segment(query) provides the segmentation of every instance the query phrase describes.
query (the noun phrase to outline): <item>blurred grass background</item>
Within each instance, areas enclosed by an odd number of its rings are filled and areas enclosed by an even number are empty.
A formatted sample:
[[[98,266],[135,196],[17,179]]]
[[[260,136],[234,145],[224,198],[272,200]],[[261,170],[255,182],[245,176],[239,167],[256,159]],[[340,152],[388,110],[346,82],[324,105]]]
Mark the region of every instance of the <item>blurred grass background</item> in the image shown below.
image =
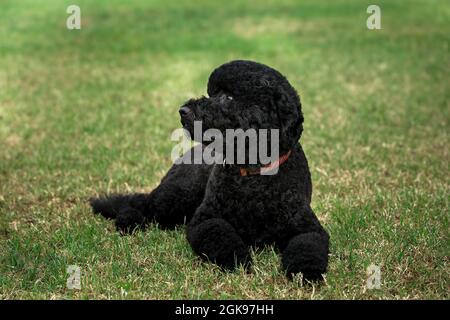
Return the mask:
[[[450,7],[446,1],[377,1],[382,13],[382,30],[372,31],[366,29],[367,1],[274,1],[115,1],[1,0],[0,11],[0,299],[23,298],[171,298],[378,299],[449,299],[449,84],[450,57],[449,48]],[[329,271],[324,285],[311,287],[287,280],[280,270],[278,258],[271,248],[255,252],[252,272],[223,273],[212,265],[200,262],[190,250],[182,229],[166,232],[155,227],[129,237],[119,237],[111,222],[92,216],[85,200],[101,192],[151,191],[170,166],[171,132],[180,126],[177,110],[186,99],[205,94],[207,77],[214,67],[234,58],[251,59],[268,64],[284,73],[301,95],[306,127],[301,139],[313,173],[313,208],[332,237]],[[381,266],[382,285],[380,290],[365,290],[366,268],[372,263]],[[66,289],[66,267],[72,263],[81,267],[82,290],[74,291]],[[66,8],[72,3],[81,7],[82,30],[66,30]]]

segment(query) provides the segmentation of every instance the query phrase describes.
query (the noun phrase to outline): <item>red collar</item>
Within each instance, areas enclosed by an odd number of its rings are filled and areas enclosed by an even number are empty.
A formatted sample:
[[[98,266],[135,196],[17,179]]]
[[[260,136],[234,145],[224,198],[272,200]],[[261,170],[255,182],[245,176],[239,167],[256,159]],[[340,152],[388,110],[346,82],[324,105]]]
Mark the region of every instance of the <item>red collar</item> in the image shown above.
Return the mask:
[[[280,157],[275,161],[264,166],[260,168],[256,169],[240,168],[240,176],[257,175],[265,174],[266,173],[273,170],[273,169],[277,168],[286,161],[289,157],[291,153],[290,149],[288,152]]]

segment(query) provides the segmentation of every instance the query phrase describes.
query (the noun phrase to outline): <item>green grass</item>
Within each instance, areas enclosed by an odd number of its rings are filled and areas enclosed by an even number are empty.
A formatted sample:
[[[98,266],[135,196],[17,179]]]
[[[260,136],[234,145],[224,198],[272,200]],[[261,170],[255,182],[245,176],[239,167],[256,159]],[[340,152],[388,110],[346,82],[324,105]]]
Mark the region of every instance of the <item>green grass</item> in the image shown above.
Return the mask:
[[[446,1],[378,1],[382,11],[382,30],[370,31],[365,28],[367,1],[228,1],[224,6],[211,1],[76,1],[82,11],[82,31],[68,31],[65,27],[66,7],[74,1],[2,0],[0,8],[0,298],[81,298],[195,298],[354,299],[449,299],[449,133],[450,7]],[[85,200],[101,192],[151,191],[170,166],[171,132],[180,126],[177,109],[187,98],[204,94],[208,73],[217,65],[235,58],[255,59],[281,70],[301,94],[306,121],[302,142],[312,170],[314,190],[312,206],[331,236],[331,256],[325,284],[305,287],[300,281],[289,282],[280,270],[278,255],[270,248],[256,252],[252,272],[225,273],[195,257],[184,237],[184,228],[167,232],[154,227],[129,237],[118,236],[111,222],[92,215]],[[382,289],[365,291],[366,269],[372,263],[381,265]],[[82,290],[74,291],[66,289],[66,267],[72,264],[81,266]]]

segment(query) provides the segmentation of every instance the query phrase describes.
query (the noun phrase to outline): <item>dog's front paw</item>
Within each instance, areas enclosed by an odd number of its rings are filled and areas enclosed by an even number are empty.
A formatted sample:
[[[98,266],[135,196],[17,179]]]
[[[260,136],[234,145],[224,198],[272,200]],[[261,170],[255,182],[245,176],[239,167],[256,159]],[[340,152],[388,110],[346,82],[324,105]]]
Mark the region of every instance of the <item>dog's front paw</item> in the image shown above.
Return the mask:
[[[202,258],[213,262],[222,268],[228,270],[234,270],[237,266],[242,265],[246,268],[250,265],[250,257],[248,248],[244,243],[233,227],[223,219],[209,219],[195,226],[188,226],[187,235],[189,241],[194,251]]]
[[[323,280],[322,274],[326,272],[328,261],[328,237],[322,235],[316,232],[312,232],[310,233],[300,234],[291,239],[282,254],[282,266],[289,278],[292,278],[294,274],[301,273],[303,274],[304,279],[311,281]]]

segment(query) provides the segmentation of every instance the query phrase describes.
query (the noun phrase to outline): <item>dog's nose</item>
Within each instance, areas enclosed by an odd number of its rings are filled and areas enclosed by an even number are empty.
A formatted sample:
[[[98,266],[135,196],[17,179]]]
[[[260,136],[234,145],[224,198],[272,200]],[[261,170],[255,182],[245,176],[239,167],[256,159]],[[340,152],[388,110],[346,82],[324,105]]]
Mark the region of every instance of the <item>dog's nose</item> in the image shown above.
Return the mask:
[[[184,106],[180,108],[179,111],[181,117],[182,117],[186,116],[192,112],[192,111],[189,107],[185,106]]]

